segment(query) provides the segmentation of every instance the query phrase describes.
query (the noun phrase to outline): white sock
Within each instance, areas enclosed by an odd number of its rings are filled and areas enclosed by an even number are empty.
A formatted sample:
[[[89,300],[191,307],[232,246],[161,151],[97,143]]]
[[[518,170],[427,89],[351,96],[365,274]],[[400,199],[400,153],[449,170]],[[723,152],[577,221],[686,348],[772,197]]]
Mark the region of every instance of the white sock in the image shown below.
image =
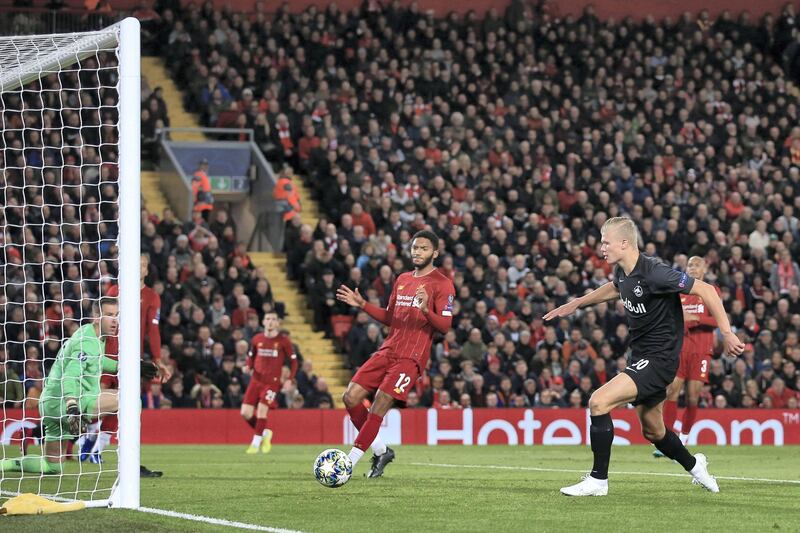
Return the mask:
[[[271,430],[267,429],[265,429],[262,434],[262,437],[266,437],[269,436],[271,440],[271,434],[272,434]]]
[[[104,431],[100,432],[94,445],[91,453],[101,453],[108,444],[109,446],[111,439],[111,433]]]
[[[377,435],[371,446],[373,453],[378,456],[383,455],[387,450],[387,446]]]
[[[85,435],[87,439],[93,442],[97,439],[101,424],[99,420],[96,422],[94,422],[88,425]]]
[[[254,435],[251,444],[252,447],[259,447],[261,444],[263,437],[260,435]]]
[[[600,486],[607,486],[608,484],[608,479],[599,479],[595,478],[590,475],[589,478],[592,479],[592,482]]]
[[[364,451],[361,450],[355,447],[353,447],[349,453],[350,454],[348,454],[353,466],[354,467],[364,454]]]

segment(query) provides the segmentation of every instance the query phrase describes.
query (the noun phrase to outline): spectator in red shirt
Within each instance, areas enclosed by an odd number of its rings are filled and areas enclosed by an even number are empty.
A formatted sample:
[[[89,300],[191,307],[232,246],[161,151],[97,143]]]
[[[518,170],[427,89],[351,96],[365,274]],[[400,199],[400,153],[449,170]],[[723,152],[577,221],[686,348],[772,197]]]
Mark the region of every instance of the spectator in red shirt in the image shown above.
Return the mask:
[[[257,316],[256,310],[250,306],[250,300],[248,296],[242,293],[237,299],[237,308],[233,311],[232,318],[232,324],[234,328],[243,328],[247,323],[249,316],[253,315]]]
[[[369,213],[365,212],[362,206],[358,201],[352,205],[351,216],[353,220],[353,226],[363,226],[365,235],[368,237],[376,233],[376,228],[372,217]]]
[[[727,214],[728,219],[732,220],[740,216],[745,207],[741,199],[741,195],[737,192],[733,192],[730,196],[730,198],[726,201],[724,206]]]
[[[786,388],[784,380],[777,376],[773,381],[771,386],[766,391],[766,396],[770,397],[772,401],[772,407],[776,409],[783,409],[787,407],[790,398],[797,396],[797,393],[787,388]]]
[[[507,308],[507,302],[505,297],[499,297],[495,299],[495,307],[490,311],[489,315],[497,318],[499,326],[503,327],[507,321],[516,316],[515,313]]]
[[[308,125],[304,130],[304,136],[298,141],[298,153],[301,165],[307,162],[310,158],[312,151],[320,146],[320,138],[315,133],[314,126]]]

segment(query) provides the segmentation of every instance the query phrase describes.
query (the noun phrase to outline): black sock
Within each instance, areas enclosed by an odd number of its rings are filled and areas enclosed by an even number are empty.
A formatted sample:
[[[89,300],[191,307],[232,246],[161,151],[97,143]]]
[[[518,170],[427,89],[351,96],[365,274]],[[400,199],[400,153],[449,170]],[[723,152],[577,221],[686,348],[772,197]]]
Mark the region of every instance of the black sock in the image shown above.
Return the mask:
[[[683,466],[686,471],[690,471],[696,465],[696,460],[680,440],[676,434],[668,429],[665,435],[661,440],[653,442],[657,449],[661,451],[665,456],[676,461]]]
[[[608,470],[610,458],[611,448],[614,436],[614,431],[612,419],[609,413],[604,415],[591,416],[590,436],[591,446],[594,456],[594,462],[591,474],[592,478],[604,480],[608,478]]]

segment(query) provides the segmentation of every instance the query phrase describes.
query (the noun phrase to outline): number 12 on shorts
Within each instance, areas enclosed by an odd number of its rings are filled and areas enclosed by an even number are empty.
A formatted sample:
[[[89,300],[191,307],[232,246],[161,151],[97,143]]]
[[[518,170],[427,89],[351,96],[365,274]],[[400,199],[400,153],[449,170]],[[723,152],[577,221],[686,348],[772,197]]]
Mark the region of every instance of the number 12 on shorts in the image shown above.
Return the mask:
[[[395,392],[404,393],[406,388],[409,384],[411,380],[409,376],[405,373],[400,373],[399,378],[395,385]]]

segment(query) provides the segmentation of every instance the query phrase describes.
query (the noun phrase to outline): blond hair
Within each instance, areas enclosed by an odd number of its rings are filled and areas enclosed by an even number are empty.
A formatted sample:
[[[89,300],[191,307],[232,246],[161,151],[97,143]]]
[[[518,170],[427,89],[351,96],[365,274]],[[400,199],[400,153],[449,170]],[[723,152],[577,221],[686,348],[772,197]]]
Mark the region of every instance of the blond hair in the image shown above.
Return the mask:
[[[606,221],[601,228],[601,233],[606,235],[611,231],[616,232],[622,240],[626,240],[638,248],[642,248],[642,240],[637,227],[634,221],[627,217],[613,217]]]

